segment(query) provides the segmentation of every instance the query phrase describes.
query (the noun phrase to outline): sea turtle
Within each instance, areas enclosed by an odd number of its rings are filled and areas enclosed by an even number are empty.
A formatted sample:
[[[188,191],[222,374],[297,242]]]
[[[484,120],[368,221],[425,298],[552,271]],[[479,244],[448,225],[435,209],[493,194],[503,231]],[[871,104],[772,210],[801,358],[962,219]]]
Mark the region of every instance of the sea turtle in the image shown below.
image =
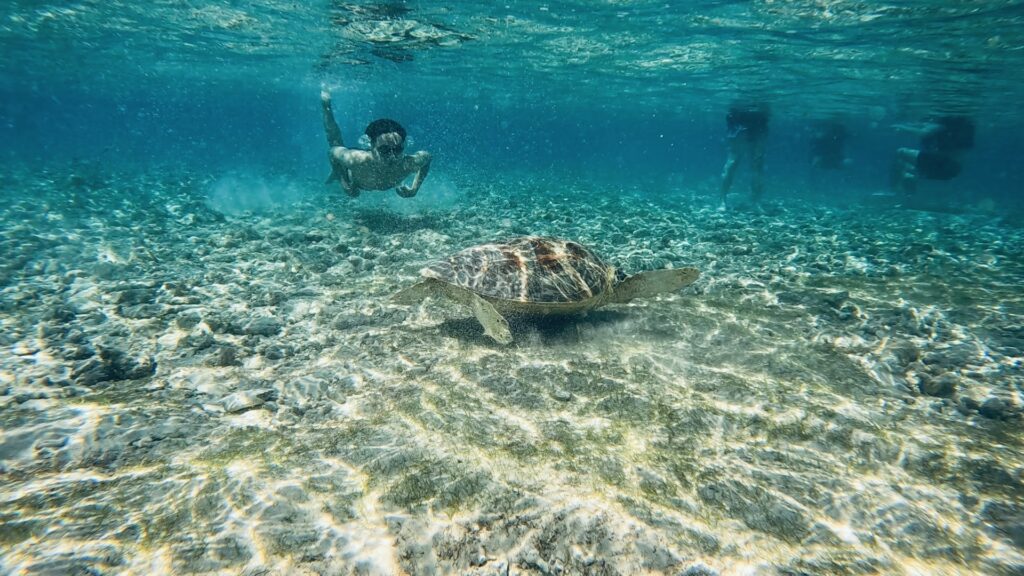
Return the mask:
[[[512,336],[504,314],[532,316],[564,315],[583,312],[608,304],[625,303],[635,299],[675,291],[694,282],[700,274],[696,268],[654,270],[630,276],[606,264],[589,249],[574,241],[528,235],[502,243],[482,244],[465,249],[420,271],[425,280],[396,294],[392,300],[399,304],[414,304],[431,295],[442,295],[471,308],[484,329],[486,335],[503,344],[512,343]]]

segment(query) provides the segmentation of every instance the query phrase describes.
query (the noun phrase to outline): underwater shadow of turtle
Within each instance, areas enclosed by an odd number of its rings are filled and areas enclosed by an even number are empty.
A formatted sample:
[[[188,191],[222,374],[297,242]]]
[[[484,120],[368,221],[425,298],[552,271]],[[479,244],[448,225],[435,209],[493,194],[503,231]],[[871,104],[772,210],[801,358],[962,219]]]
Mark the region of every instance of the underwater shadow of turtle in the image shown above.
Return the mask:
[[[418,230],[438,227],[439,221],[438,217],[432,214],[410,215],[404,215],[381,209],[356,212],[353,216],[353,222],[375,232],[383,234],[391,234],[403,232],[413,232]]]
[[[609,310],[590,311],[585,315],[543,316],[518,315],[512,314],[507,316],[510,331],[514,341],[522,343],[530,341],[530,336],[536,335],[543,345],[576,344],[588,339],[586,333],[595,328],[607,328],[630,319],[630,314],[622,312]],[[438,329],[443,336],[480,344],[492,345],[496,342],[488,336],[477,319],[469,317],[465,318],[443,320]]]

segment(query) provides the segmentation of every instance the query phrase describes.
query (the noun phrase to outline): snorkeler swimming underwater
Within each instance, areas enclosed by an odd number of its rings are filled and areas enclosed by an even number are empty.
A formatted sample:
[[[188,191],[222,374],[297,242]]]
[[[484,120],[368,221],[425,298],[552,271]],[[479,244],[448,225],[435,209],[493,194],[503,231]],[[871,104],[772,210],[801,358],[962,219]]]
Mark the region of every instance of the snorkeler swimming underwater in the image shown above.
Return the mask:
[[[323,88],[321,95],[323,121],[328,140],[331,172],[327,182],[339,181],[345,193],[351,197],[357,197],[362,190],[386,190],[394,187],[400,197],[413,197],[418,192],[430,169],[431,155],[423,150],[410,155],[404,154],[406,131],[398,122],[390,119],[379,119],[372,122],[366,127],[365,134],[370,139],[371,147],[370,151],[345,147],[341,133],[333,114],[330,92]],[[415,176],[410,187],[401,183],[414,172]]]

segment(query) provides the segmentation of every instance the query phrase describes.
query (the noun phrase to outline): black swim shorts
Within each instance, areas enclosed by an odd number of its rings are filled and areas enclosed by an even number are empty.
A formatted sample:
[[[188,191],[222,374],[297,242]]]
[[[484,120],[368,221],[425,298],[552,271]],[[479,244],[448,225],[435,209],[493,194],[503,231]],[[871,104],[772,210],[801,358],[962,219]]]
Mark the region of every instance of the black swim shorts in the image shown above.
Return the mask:
[[[933,152],[921,151],[918,156],[916,165],[917,169],[917,177],[922,178],[936,180],[949,180],[957,176],[962,171],[962,165],[957,159],[949,155]]]

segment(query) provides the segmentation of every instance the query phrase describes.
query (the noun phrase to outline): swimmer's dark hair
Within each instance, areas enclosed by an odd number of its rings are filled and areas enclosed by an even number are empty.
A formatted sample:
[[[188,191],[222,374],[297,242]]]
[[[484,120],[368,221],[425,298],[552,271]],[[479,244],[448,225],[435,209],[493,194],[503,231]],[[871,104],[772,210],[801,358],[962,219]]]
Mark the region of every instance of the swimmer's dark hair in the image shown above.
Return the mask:
[[[390,119],[383,118],[375,120],[368,125],[365,130],[365,134],[369,137],[371,141],[383,134],[394,132],[399,134],[403,141],[406,139],[406,130],[397,122]]]

